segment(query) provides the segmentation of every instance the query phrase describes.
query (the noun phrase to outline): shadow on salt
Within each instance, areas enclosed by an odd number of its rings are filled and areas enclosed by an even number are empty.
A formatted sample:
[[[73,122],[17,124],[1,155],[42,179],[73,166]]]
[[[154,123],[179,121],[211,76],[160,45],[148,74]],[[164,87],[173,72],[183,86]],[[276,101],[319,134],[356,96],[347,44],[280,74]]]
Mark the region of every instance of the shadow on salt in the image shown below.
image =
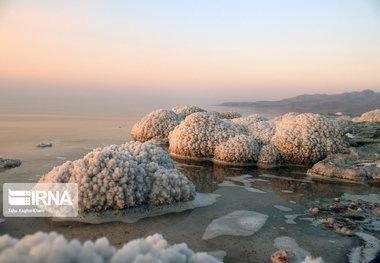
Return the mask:
[[[213,194],[197,193],[194,199],[186,202],[178,202],[170,205],[156,206],[142,206],[134,208],[130,208],[122,210],[110,210],[99,212],[88,212],[78,215],[78,217],[66,218],[58,218],[58,217],[51,219],[54,221],[72,221],[93,224],[100,224],[104,223],[115,222],[134,223],[141,219],[151,217],[160,216],[166,214],[173,213],[177,213],[201,207],[209,206],[215,203],[220,195],[218,194]]]

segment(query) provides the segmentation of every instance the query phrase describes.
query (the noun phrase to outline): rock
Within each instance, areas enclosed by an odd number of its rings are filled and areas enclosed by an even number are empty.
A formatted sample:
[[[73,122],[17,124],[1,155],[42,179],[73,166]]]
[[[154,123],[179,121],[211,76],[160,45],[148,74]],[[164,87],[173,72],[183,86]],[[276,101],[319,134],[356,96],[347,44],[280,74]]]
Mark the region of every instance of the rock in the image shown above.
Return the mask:
[[[5,169],[12,168],[20,166],[22,162],[20,160],[14,159],[5,159],[0,157],[0,169]]]
[[[335,154],[329,156],[325,159],[315,164],[312,168],[307,171],[307,174],[311,176],[316,176],[321,178],[346,180],[358,182],[380,182],[380,163],[378,163],[360,159],[352,154]]]
[[[362,114],[361,117],[352,119],[355,122],[367,122],[380,123],[380,109],[375,109],[377,110],[370,111]]]
[[[52,147],[53,146],[52,143],[40,143],[35,146],[41,148]]]

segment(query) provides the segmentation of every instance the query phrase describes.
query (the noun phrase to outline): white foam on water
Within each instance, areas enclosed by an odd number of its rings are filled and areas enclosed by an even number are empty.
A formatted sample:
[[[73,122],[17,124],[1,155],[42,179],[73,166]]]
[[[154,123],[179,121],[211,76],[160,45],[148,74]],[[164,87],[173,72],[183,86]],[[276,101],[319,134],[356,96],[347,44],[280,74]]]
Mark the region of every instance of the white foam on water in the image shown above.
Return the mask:
[[[260,230],[265,223],[268,217],[267,215],[263,214],[253,211],[242,210],[238,210],[216,219],[214,219],[206,229],[202,239],[205,240],[211,239],[221,235],[242,236],[249,236],[255,233]]]
[[[243,186],[239,185],[237,185],[230,181],[224,181],[218,185],[221,187],[237,187],[242,188],[250,192],[264,194],[266,194],[267,193],[263,191],[255,188],[251,187],[251,183],[250,182],[246,183],[245,182]]]
[[[293,193],[293,191],[289,190],[281,190],[281,192],[286,193]]]
[[[305,257],[310,256],[310,253],[304,249],[300,247],[299,246],[296,241],[296,240],[290,237],[286,236],[282,236],[275,238],[273,246],[278,249],[281,250],[285,250],[293,254],[296,258],[296,263],[301,263],[304,258],[305,260]]]
[[[110,210],[99,212],[89,212],[81,214],[74,218],[58,218],[58,217],[51,219],[54,221],[75,221],[93,224],[98,224],[110,222],[115,222],[134,223],[143,218],[158,216],[170,213],[176,213],[197,208],[211,205],[215,203],[220,195],[216,194],[207,193],[196,193],[195,199],[185,202],[180,202],[174,203],[170,205],[156,206],[150,207],[143,206],[135,208],[131,208],[122,210]]]
[[[285,212],[289,212],[294,210],[291,208],[280,205],[274,205],[275,208],[279,210]]]
[[[295,221],[296,218],[304,214],[294,214],[292,215],[284,215],[286,219],[285,222],[288,224],[298,224]]]

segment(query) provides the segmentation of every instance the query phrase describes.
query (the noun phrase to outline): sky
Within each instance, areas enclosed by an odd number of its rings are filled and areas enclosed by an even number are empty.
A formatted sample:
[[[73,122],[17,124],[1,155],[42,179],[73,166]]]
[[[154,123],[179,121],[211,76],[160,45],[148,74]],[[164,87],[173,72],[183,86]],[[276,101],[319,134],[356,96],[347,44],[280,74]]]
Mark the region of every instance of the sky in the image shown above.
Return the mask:
[[[0,0],[0,109],[11,111],[16,107],[25,110],[54,110],[97,108],[101,104],[116,108],[124,105],[213,104],[228,101],[274,100],[301,94],[324,93],[336,93],[369,89],[380,91],[380,0],[268,0],[264,1],[244,0],[134,0],[92,1],[62,0]]]

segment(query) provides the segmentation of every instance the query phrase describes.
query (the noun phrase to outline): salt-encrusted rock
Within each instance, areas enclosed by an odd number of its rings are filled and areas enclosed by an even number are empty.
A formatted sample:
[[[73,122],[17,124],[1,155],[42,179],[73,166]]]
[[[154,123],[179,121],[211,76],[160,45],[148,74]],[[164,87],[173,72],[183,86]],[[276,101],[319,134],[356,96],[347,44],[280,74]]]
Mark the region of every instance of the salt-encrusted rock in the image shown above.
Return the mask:
[[[205,112],[207,111],[203,109],[196,106],[190,106],[187,105],[183,106],[179,106],[172,108],[172,111],[179,115],[180,117],[184,119],[189,115],[196,112]]]
[[[220,144],[215,148],[214,160],[222,162],[236,164],[240,164],[255,163],[258,159],[260,151],[260,146],[254,138],[246,135],[238,135],[232,138],[227,141]]]
[[[256,139],[260,144],[269,144],[272,138],[275,133],[275,123],[264,118],[257,114],[255,114],[247,117],[235,119],[231,121],[241,124],[247,127],[249,135]]]
[[[110,209],[122,209],[135,207],[143,205],[160,205],[169,204],[180,201],[188,201],[194,199],[195,195],[195,187],[185,176],[174,169],[174,163],[169,157],[167,153],[160,148],[150,143],[131,142],[126,144],[118,146],[114,145],[103,148],[98,148],[87,154],[84,158],[71,162],[67,162],[55,168],[47,174],[41,177],[40,183],[46,182],[53,183],[78,183],[79,187],[78,199],[78,206],[79,212],[94,211],[100,211]]]
[[[325,159],[315,164],[307,173],[312,176],[317,176],[322,178],[331,179],[347,180],[352,181],[357,181],[380,182],[380,163],[370,162],[359,159],[358,156],[351,154],[336,154],[329,156]]]
[[[0,156],[0,169],[4,169],[17,167],[21,165],[21,161],[19,160],[13,159],[9,159],[1,158]]]
[[[182,120],[182,118],[174,112],[170,110],[165,110],[161,109],[152,112],[146,116],[139,122],[134,125],[131,132],[133,139],[139,141],[148,141],[152,139],[159,139],[163,140],[167,138],[169,134]]]
[[[242,115],[240,113],[231,111],[227,111],[229,112],[221,112],[221,114],[223,117],[221,118],[226,119],[233,119],[242,117]]]
[[[276,147],[270,144],[266,145],[265,145],[261,148],[257,165],[261,167],[274,167],[279,165],[282,163],[282,159],[280,153]]]
[[[50,147],[50,148],[54,145],[51,143],[40,143],[36,145],[36,147],[41,148],[45,148]]]
[[[207,113],[194,113],[190,115],[169,134],[169,151],[174,154],[179,156],[197,158],[213,158],[216,146],[239,134],[243,134],[247,135],[247,131],[246,128],[230,121],[225,121]]]
[[[343,137],[343,133],[336,121],[329,119],[318,114],[307,113],[303,114],[292,113],[288,113],[277,119],[276,124],[276,132],[271,141],[271,142],[280,152],[283,159],[290,164],[313,164],[324,158],[331,153],[337,153],[343,151],[345,146]]]
[[[26,235],[20,240],[6,235],[0,236],[0,262],[6,263],[21,262],[46,263],[76,262],[101,263],[123,263],[127,262],[136,263],[153,263],[157,262],[168,263],[216,263],[221,262],[207,253],[196,253],[189,248],[185,243],[177,244],[170,246],[164,238],[160,234],[156,234],[143,238],[130,241],[118,250],[114,247],[110,245],[108,239],[104,237],[98,239],[94,242],[89,240],[83,243],[77,240],[67,240],[63,235],[52,232],[48,233],[38,232],[32,235]]]
[[[228,111],[230,112],[221,112],[213,111],[209,111],[208,113],[221,119],[232,119],[230,120],[242,117],[242,115],[240,113],[236,112]]]
[[[370,111],[362,114],[361,117],[357,118],[353,118],[353,120],[351,121],[358,122],[367,122],[380,123],[380,109],[375,109],[377,110]]]

